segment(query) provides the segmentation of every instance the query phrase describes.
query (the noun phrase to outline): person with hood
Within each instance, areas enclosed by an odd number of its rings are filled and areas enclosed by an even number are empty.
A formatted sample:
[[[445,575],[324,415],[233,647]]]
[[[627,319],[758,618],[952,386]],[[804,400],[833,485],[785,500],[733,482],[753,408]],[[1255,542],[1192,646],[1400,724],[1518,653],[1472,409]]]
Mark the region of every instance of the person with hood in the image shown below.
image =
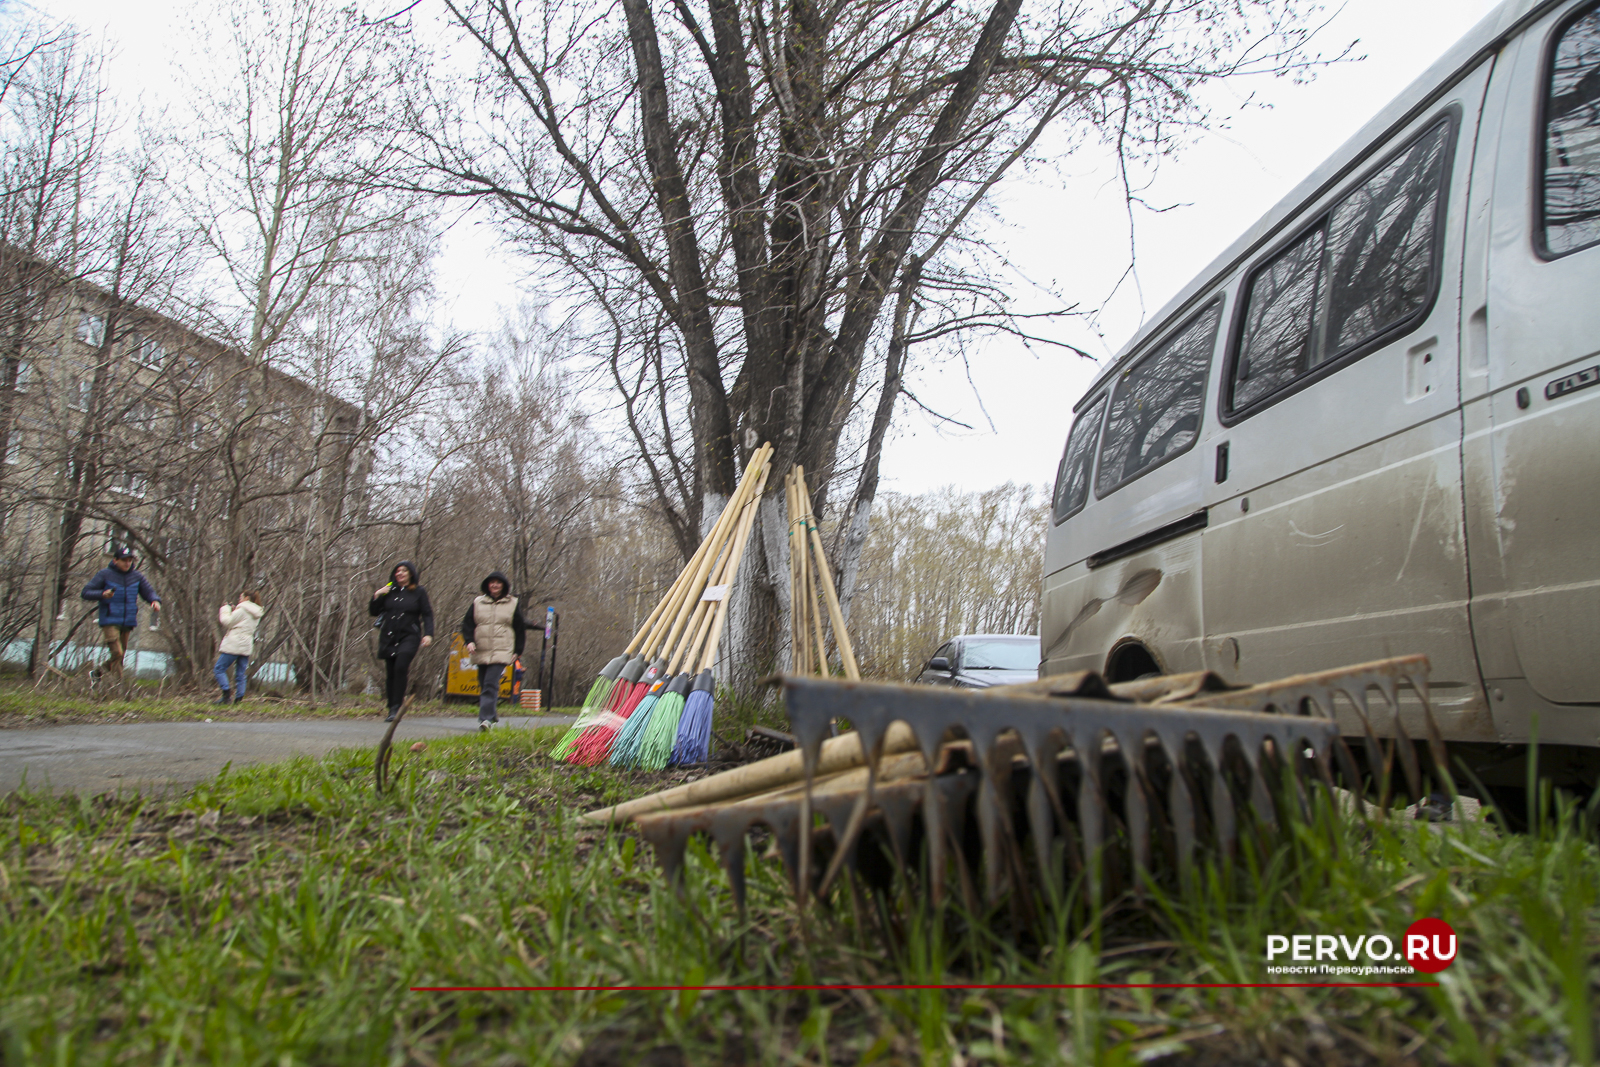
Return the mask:
[[[477,668],[479,691],[479,730],[486,731],[498,722],[497,709],[501,680],[505,668],[521,654],[525,645],[527,627],[516,597],[512,595],[509,579],[500,571],[494,571],[479,585],[482,592],[469,606],[461,627],[465,648]]]
[[[222,604],[219,613],[219,622],[225,629],[225,635],[219,645],[219,655],[214,667],[214,677],[222,690],[216,704],[240,703],[245,693],[248,667],[253,648],[254,633],[264,612],[256,593],[244,591],[239,594],[237,605]],[[234,683],[230,693],[229,676],[232,671]]]
[[[428,594],[419,584],[420,572],[411,560],[402,560],[394,567],[388,583],[375,591],[369,605],[369,614],[377,618],[379,635],[378,654],[386,663],[386,698],[388,713],[385,721],[394,721],[404,700],[411,662],[420,650],[431,645],[434,618]]]
[[[130,547],[124,545],[113,549],[111,565],[100,570],[82,590],[81,598],[99,604],[98,622],[110,655],[106,667],[120,680],[129,636],[138,624],[138,601],[141,597],[150,604],[153,612],[161,611],[161,601],[144,575],[134,568],[135,556]]]

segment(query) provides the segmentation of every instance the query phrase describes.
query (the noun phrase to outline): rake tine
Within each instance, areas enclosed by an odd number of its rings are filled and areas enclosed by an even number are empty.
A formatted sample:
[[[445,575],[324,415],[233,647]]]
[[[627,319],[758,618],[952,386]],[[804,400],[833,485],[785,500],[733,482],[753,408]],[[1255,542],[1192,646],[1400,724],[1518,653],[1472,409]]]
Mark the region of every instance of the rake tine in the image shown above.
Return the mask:
[[[1398,753],[1412,802],[1420,802],[1426,794],[1422,791],[1422,778],[1414,747],[1403,725],[1398,694],[1398,681],[1390,675],[1383,675],[1379,681],[1379,689],[1389,706]]]
[[[1362,726],[1369,768],[1377,778],[1379,798],[1377,806],[1380,812],[1387,813],[1390,791],[1391,754],[1378,740],[1371,725],[1364,681],[1356,688],[1343,687],[1342,690],[1354,706]],[[1357,793],[1362,792],[1357,778]]]
[[[1273,798],[1265,780],[1265,760],[1263,754],[1263,747],[1268,739],[1263,739],[1260,745],[1246,747],[1241,743],[1251,775],[1250,793],[1252,806],[1258,813],[1258,817],[1273,831],[1278,830],[1278,821]]]
[[[1193,858],[1196,836],[1194,799],[1191,795],[1192,783],[1185,755],[1187,735],[1180,744],[1172,744],[1170,739],[1163,741],[1173,771],[1168,787],[1168,811],[1172,821],[1179,869],[1180,885],[1187,888],[1192,872]]]
[[[1134,745],[1128,745],[1124,736],[1118,735],[1117,743],[1128,770],[1128,783],[1125,801],[1125,816],[1131,847],[1135,891],[1140,895],[1147,886],[1151,855],[1150,838],[1151,829],[1148,809],[1147,768],[1145,762],[1146,753],[1143,735],[1136,735]]]
[[[1100,909],[1103,896],[1103,845],[1105,802],[1100,779],[1100,738],[1096,734],[1089,745],[1078,750],[1081,772],[1078,788],[1078,811],[1083,854],[1083,869],[1089,882],[1091,908],[1096,911]]]
[[[1226,753],[1225,738],[1215,751],[1207,745],[1206,753],[1212,769],[1211,788],[1211,799],[1213,823],[1219,849],[1225,857],[1234,854],[1236,843],[1236,819],[1231,793],[1226,780],[1226,769],[1223,757]]]

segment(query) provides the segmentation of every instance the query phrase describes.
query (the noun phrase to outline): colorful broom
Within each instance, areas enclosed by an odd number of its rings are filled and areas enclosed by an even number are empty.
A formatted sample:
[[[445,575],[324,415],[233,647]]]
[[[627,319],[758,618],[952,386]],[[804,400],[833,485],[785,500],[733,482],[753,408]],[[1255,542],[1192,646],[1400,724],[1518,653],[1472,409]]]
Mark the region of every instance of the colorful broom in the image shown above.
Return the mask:
[[[743,478],[715,524],[664,599],[654,627],[642,646],[643,652],[637,662],[654,650],[659,658],[650,665],[650,676],[642,679],[643,666],[630,675],[627,667],[623,673],[630,683],[626,688],[618,683],[605,710],[581,734],[566,755],[567,761],[580,765],[594,765],[608,759],[619,733],[648,695],[665,665],[659,657],[677,641],[704,589],[707,578],[737,522],[740,511],[754,484],[767,469],[772,448],[766,443],[753,455]]]
[[[706,613],[690,648],[704,648],[699,679],[694,675],[692,666],[686,671],[672,699],[664,695],[655,710],[640,746],[639,763],[647,769],[660,769],[670,762],[682,762],[680,751],[704,750],[708,746],[711,718],[710,697],[713,659],[726,617],[743,552],[753,528],[767,476],[764,470],[760,482],[743,513],[719,575],[721,592],[712,612]],[[696,700],[693,717],[688,717],[691,684],[699,692],[703,683],[705,698]]]
[[[566,759],[582,733],[593,725],[618,697],[618,688],[628,684],[622,681],[620,676],[631,663],[631,659],[641,646],[666,608],[673,590],[669,588],[668,594],[658,603],[622,654],[610,661],[600,673],[587,695],[578,717],[550,753],[554,759]]]
[[[731,563],[736,560],[742,536],[748,537],[749,525],[746,520],[758,506],[770,468],[764,461],[755,485],[740,484],[744,503],[734,524],[726,530],[721,552],[709,575],[673,658],[671,669],[673,676],[658,684],[628,723],[613,750],[612,765],[620,767],[641,765],[643,746],[646,736],[655,738],[653,744],[659,747],[669,719],[674,728],[690,681],[696,652],[703,644],[715,603],[708,590],[720,586],[723,597],[732,574]],[[686,669],[682,681],[675,675],[681,665]],[[672,743],[669,736],[665,741],[669,750]]]
[[[726,590],[716,609],[709,640],[701,657],[701,668],[684,703],[669,759],[674,764],[703,762],[707,758],[714,711],[714,684],[713,669],[716,653],[727,615],[733,587],[736,583],[743,552],[753,526],[762,490],[758,489],[756,497],[742,518],[732,556],[725,571]]]

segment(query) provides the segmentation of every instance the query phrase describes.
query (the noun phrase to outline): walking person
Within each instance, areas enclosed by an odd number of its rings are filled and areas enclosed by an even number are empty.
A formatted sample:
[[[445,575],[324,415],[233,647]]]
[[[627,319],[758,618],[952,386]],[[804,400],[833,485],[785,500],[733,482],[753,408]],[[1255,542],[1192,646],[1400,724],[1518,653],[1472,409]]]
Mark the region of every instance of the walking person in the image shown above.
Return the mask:
[[[105,666],[117,680],[121,680],[129,636],[138,624],[139,598],[151,604],[151,611],[159,613],[162,602],[144,575],[135,568],[135,555],[129,546],[119,546],[111,552],[111,565],[97,572],[80,594],[84,600],[99,603],[98,622],[109,653],[109,659]]]
[[[460,628],[465,647],[477,669],[479,690],[479,730],[485,732],[498,722],[497,707],[502,676],[505,669],[521,655],[525,645],[527,625],[507,578],[502,572],[494,571],[479,585],[483,594],[473,599]]]
[[[239,594],[237,605],[222,604],[219,613],[219,622],[225,629],[225,635],[219,645],[219,654],[214,667],[214,676],[221,690],[216,704],[240,703],[245,695],[249,661],[253,651],[254,635],[264,612],[256,593],[244,591]],[[230,695],[230,671],[234,677]]]
[[[394,567],[388,583],[375,591],[369,605],[369,614],[379,619],[378,655],[386,664],[386,698],[388,713],[385,721],[394,721],[405,696],[410,666],[417,653],[431,644],[435,620],[427,592],[419,583],[420,573],[413,561],[403,559]]]

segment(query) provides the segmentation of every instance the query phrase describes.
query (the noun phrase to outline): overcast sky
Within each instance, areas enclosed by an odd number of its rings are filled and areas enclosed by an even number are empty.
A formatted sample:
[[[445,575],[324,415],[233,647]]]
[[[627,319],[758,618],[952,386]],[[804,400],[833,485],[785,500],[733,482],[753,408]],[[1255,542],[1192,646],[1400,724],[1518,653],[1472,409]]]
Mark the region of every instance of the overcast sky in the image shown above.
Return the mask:
[[[1101,309],[1096,325],[1075,321],[1059,334],[1102,360],[1114,353],[1141,324],[1280,198],[1496,5],[1490,0],[1351,0],[1339,6],[1320,37],[1319,50],[1333,55],[1353,40],[1363,60],[1325,68],[1307,85],[1274,79],[1247,79],[1212,96],[1227,115],[1227,124],[1163,165],[1144,199],[1171,211],[1136,215],[1137,274],[1119,285],[1129,260],[1127,220],[1119,188],[1099,157],[1066,160],[1067,184],[1014,182],[1001,190],[1001,220],[991,236],[1007,250],[1022,276],[1049,285],[1083,307]],[[908,383],[922,402],[972,426],[971,432],[938,425],[921,413],[905,413],[884,457],[885,488],[913,493],[943,485],[980,490],[1008,480],[1044,484],[1052,479],[1071,413],[1098,366],[1073,354],[1001,339],[984,344],[968,367],[952,363],[915,371]],[[111,77],[118,98],[158,97],[171,64],[182,59],[191,5],[178,0],[36,0],[35,7],[100,35],[114,49]],[[467,219],[450,229],[440,267],[439,285],[446,313],[460,327],[487,328],[518,299],[522,279],[516,262],[498,254],[492,230]],[[1237,108],[1248,97],[1259,107]]]

